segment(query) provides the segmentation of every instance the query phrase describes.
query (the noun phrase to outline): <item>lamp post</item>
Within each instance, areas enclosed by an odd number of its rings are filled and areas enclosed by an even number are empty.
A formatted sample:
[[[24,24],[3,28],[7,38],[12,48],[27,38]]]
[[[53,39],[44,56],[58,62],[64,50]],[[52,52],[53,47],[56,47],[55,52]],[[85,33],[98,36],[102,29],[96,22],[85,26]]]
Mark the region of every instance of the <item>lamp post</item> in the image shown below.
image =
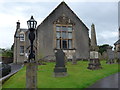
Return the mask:
[[[28,63],[26,65],[26,88],[32,88],[34,90],[38,89],[37,88],[37,64],[35,58],[35,50],[33,50],[33,45],[35,38],[35,33],[34,32],[36,28],[37,23],[34,19],[32,15],[30,19],[30,20],[27,21],[28,28],[29,32],[29,36],[28,37],[30,41],[30,53],[28,57]]]

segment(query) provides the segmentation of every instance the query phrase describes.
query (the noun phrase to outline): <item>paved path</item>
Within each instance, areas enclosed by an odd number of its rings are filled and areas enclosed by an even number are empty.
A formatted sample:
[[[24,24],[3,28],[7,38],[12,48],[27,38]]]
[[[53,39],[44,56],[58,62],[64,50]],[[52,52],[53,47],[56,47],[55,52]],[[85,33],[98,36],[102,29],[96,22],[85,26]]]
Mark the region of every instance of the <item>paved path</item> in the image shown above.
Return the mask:
[[[0,77],[0,82],[5,79],[12,75],[14,73],[15,73],[21,69],[23,65],[22,64],[18,64],[13,63],[8,65],[11,65],[11,73],[10,73],[7,75],[1,78]]]
[[[18,70],[22,67],[22,64],[17,64],[13,63],[12,65],[11,63],[11,73],[12,73]]]
[[[115,74],[114,74],[104,78],[100,80],[94,84],[90,87],[88,88],[118,88],[118,85],[120,90],[120,86],[118,82],[120,79],[120,72]]]

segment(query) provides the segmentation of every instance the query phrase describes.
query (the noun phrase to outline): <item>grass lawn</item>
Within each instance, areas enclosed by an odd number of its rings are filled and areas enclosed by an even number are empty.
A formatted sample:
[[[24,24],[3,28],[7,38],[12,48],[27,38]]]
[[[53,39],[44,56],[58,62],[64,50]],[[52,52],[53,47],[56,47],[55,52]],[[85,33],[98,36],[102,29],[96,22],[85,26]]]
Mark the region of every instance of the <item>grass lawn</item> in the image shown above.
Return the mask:
[[[64,77],[56,77],[58,78],[53,77],[53,70],[55,65],[56,64],[52,62],[50,63],[45,64],[47,65],[42,65],[38,67],[38,88],[86,88],[93,84],[94,83],[98,80],[115,73],[118,72],[118,64],[106,64],[105,61],[101,61],[101,62],[103,69],[99,70],[93,70],[95,71],[89,70],[87,69],[88,63],[88,61],[78,61],[77,65],[72,65],[71,62],[68,62],[66,66],[68,71],[68,76]],[[25,68],[21,69],[18,73],[13,76],[3,84],[3,88],[25,88],[26,72],[26,68],[24,67]]]

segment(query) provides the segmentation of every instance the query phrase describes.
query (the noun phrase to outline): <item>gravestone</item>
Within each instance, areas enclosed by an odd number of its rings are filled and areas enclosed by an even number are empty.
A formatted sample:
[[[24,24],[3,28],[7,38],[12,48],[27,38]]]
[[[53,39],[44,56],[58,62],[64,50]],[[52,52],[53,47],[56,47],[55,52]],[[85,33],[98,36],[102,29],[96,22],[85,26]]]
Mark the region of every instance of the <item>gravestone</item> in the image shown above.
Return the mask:
[[[103,59],[104,60],[108,59],[108,55],[106,51],[105,51],[102,53]]]
[[[72,59],[72,63],[73,65],[77,64],[77,60],[75,54],[74,54]]]
[[[98,57],[98,52],[96,51],[90,51],[90,63],[88,65],[88,69],[93,70],[101,69],[102,68],[100,62],[99,58]]]
[[[54,76],[57,77],[62,77],[67,76],[67,68],[65,68],[65,53],[60,49],[56,51],[58,52],[55,53],[56,59],[56,64],[54,70]]]
[[[108,58],[106,62],[108,64],[113,64],[114,62],[114,58],[115,58],[113,50],[112,52],[112,47],[110,46],[107,47],[107,52]]]

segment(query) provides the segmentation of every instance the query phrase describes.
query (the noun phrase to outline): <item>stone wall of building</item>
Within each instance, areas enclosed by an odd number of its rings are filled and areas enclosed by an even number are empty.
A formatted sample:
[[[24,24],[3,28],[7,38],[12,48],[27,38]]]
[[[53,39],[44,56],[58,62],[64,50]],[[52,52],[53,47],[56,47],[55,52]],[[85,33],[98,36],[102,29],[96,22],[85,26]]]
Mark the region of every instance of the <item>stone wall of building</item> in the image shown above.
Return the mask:
[[[76,58],[81,59],[88,59],[89,57],[89,40],[88,29],[82,22],[69,8],[65,3],[63,3],[57,7],[46,19],[45,17],[45,20],[38,26],[37,31],[37,44],[38,56],[40,57],[44,57],[50,55],[54,55],[55,51],[54,49],[56,48],[54,44],[55,43],[54,36],[55,38],[54,33],[54,26],[53,22],[57,20],[58,18],[64,14],[67,17],[75,23],[74,28],[74,37],[75,35],[74,43],[74,47],[76,50]]]

